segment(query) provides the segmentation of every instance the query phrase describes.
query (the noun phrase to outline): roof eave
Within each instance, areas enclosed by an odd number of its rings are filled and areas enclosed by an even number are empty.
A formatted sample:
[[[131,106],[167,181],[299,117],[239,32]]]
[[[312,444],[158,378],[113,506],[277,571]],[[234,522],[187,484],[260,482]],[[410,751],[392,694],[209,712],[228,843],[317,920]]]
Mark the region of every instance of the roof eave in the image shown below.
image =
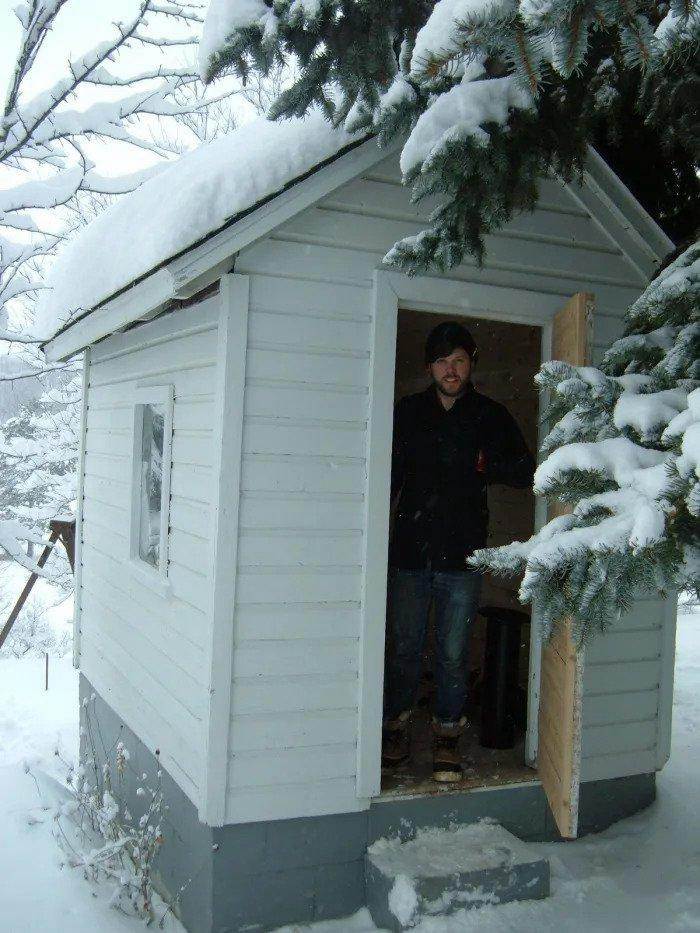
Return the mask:
[[[385,149],[378,148],[376,137],[372,136],[343,149],[264,201],[233,219],[224,227],[212,233],[112,297],[83,313],[80,317],[63,328],[41,346],[50,362],[67,359],[112,333],[122,330],[133,322],[155,316],[169,301],[189,298],[217,279],[230,268],[231,258],[242,249],[259,239],[333,190],[384,159],[401,146],[400,139]]]
[[[644,208],[620,178],[593,147],[589,145],[585,167],[585,187],[594,194],[606,215],[616,229],[611,235],[616,235],[621,249],[647,280],[653,276],[663,260],[675,247],[674,243]]]
[[[287,186],[185,250],[66,326],[42,346],[48,361],[53,362],[67,359],[112,333],[123,330],[135,321],[145,320],[157,314],[171,301],[189,298],[215,281],[230,268],[231,258],[243,248],[260,239],[323,196],[379,162],[401,147],[403,140],[399,139],[385,149],[380,149],[373,136],[343,149]],[[650,278],[664,257],[675,246],[597,152],[589,146],[583,189],[570,184],[569,189],[602,224],[601,211],[614,229],[608,231],[640,274],[642,280]]]

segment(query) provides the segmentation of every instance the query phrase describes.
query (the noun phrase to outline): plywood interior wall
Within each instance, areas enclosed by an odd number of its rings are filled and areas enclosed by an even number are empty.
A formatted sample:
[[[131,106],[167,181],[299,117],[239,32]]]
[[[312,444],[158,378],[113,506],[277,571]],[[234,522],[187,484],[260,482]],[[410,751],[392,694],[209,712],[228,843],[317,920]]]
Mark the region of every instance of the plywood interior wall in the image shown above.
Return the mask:
[[[472,378],[476,389],[505,405],[518,423],[531,451],[536,454],[538,434],[538,394],[533,380],[540,364],[541,332],[537,327],[462,317],[458,319],[472,332],[479,348],[479,360]],[[431,383],[424,366],[424,343],[431,329],[446,320],[456,320],[455,316],[407,310],[399,310],[395,379],[395,400],[424,389]],[[488,494],[490,521],[489,545],[504,544],[529,537],[534,529],[534,497],[530,490],[513,489],[502,485],[492,485]],[[501,605],[523,609],[516,597],[518,581],[487,578],[484,583],[482,605]],[[478,623],[474,635],[478,644],[482,639],[482,623]],[[474,657],[479,657],[481,647],[477,644]]]

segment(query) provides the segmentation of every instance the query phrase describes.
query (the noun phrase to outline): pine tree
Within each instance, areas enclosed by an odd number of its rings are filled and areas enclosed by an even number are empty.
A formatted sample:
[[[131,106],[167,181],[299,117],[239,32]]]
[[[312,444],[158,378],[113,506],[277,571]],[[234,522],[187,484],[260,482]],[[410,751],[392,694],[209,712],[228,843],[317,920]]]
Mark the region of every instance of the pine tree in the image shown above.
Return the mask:
[[[554,361],[544,365],[536,379],[551,399],[547,416],[553,425],[542,446],[546,457],[537,470],[534,487],[539,494],[572,504],[574,512],[554,519],[529,541],[477,552],[474,565],[500,573],[524,573],[519,597],[535,605],[547,633],[558,619],[571,615],[576,638],[583,641],[616,621],[629,608],[638,591],[659,592],[678,586],[700,592],[700,284],[700,246],[695,244],[669,265],[627,311],[625,335],[611,345],[598,369]]]
[[[407,136],[400,164],[415,201],[434,194],[441,200],[425,230],[396,244],[384,261],[411,272],[455,266],[469,252],[482,261],[485,234],[507,223],[517,211],[534,208],[540,178],[554,172],[568,181],[582,169],[587,147],[596,134],[630,120],[629,107],[637,105],[636,122],[653,124],[667,157],[665,188],[680,204],[700,205],[700,189],[695,172],[698,149],[697,97],[700,68],[700,14],[697,0],[674,0],[671,4],[641,0],[464,0],[292,0],[211,0],[200,52],[202,72],[207,81],[234,70],[244,78],[252,71],[266,72],[277,62],[292,59],[298,66],[298,79],[277,98],[270,110],[271,119],[303,115],[311,106],[320,106],[334,123],[376,135],[381,146],[403,134]],[[680,174],[684,185],[674,188],[667,177]]]
[[[225,73],[266,72],[274,63],[291,58],[298,67],[298,79],[280,95],[269,110],[271,119],[303,115],[311,106],[321,107],[329,119],[349,130],[376,136],[380,145],[405,136],[400,165],[415,202],[431,194],[439,199],[425,230],[394,245],[384,261],[411,273],[458,264],[468,252],[482,261],[485,235],[536,203],[540,178],[553,172],[568,181],[582,170],[588,144],[602,133],[613,150],[635,122],[654,135],[656,153],[666,160],[660,169],[665,215],[692,234],[700,201],[697,167],[700,138],[697,104],[700,81],[700,6],[696,0],[624,0],[277,0],[211,0],[199,58],[206,81]],[[475,565],[506,573],[524,572],[520,598],[536,604],[546,632],[562,617],[573,616],[575,637],[582,641],[615,621],[642,588],[656,592],[675,585],[700,590],[700,392],[698,311],[700,248],[697,243],[666,269],[628,311],[626,335],[609,349],[599,370],[554,362],[543,367],[538,383],[549,394],[552,425],[535,482],[538,493],[570,503],[574,513],[554,519],[529,541],[478,553]]]

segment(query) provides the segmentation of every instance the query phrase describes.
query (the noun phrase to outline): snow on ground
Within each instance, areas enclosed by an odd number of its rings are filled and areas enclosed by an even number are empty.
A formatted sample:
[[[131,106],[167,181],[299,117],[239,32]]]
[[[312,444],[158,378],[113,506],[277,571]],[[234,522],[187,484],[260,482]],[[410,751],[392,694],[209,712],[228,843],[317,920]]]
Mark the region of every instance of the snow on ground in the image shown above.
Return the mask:
[[[670,762],[658,777],[658,801],[645,812],[619,823],[604,833],[564,844],[534,846],[552,861],[552,895],[543,902],[518,903],[460,911],[447,918],[430,918],[415,928],[418,933],[531,933],[555,930],[560,933],[616,933],[627,928],[639,933],[689,933],[700,930],[700,688],[700,611],[679,615],[672,753]],[[41,779],[41,769],[57,777],[62,771],[53,751],[57,744],[65,757],[75,756],[77,741],[77,676],[68,657],[51,660],[49,691],[44,690],[43,659],[0,658],[0,824],[3,828],[0,863],[3,890],[0,933],[135,933],[141,924],[108,907],[109,888],[88,884],[78,872],[59,868],[60,853],[51,835],[50,821],[42,807],[33,778],[24,772],[25,759],[40,778],[40,787],[45,799],[53,796],[48,781]],[[306,926],[285,927],[278,933],[376,933],[367,911],[361,911],[352,918]],[[165,927],[173,933],[185,933],[170,917]]]
[[[51,833],[52,817],[41,805],[54,806],[63,796],[50,778],[62,780],[66,770],[54,753],[57,747],[65,760],[76,760],[78,738],[78,678],[70,656],[50,659],[49,690],[45,690],[43,658],[0,658],[0,825],[2,829],[0,848],[1,907],[0,912],[0,933],[135,933],[143,924],[111,908],[108,903],[112,891],[108,885],[91,885],[78,871],[61,867],[62,854]],[[185,933],[181,925],[169,917],[165,929],[171,933]],[[25,773],[25,763],[31,767],[31,773]]]

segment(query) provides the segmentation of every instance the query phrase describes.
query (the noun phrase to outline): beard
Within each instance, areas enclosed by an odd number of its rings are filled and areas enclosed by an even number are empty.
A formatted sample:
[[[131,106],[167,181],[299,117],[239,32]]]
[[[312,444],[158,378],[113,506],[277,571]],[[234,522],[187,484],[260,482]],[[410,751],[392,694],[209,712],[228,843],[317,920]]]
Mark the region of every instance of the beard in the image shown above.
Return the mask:
[[[464,393],[469,382],[469,377],[461,378],[457,377],[454,381],[447,382],[443,379],[439,380],[433,379],[434,383],[439,392],[443,395],[450,398],[458,397]]]

